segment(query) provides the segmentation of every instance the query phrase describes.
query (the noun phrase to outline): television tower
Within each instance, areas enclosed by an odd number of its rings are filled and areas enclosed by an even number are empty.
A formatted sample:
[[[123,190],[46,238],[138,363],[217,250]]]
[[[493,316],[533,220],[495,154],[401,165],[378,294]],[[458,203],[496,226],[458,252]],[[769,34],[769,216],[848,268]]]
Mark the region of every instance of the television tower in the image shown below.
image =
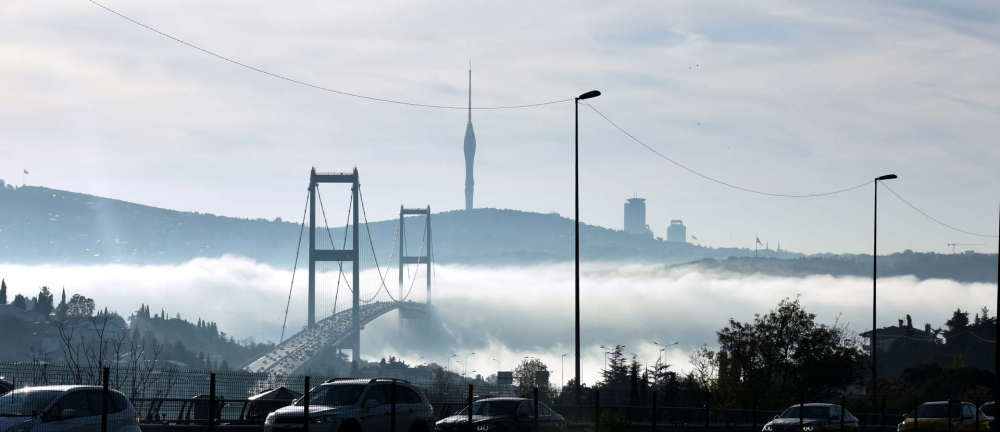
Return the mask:
[[[464,151],[466,166],[465,193],[466,210],[473,210],[474,182],[473,168],[476,149],[476,140],[471,119],[471,88],[472,78],[471,63],[470,61],[469,78],[469,98],[468,121],[464,141]]]

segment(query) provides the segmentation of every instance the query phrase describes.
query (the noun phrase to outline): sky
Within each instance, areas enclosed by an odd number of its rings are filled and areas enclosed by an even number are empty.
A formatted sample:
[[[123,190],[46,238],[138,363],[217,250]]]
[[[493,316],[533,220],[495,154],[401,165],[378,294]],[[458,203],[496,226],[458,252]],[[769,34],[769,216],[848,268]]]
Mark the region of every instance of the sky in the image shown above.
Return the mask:
[[[745,188],[785,194],[811,194],[847,188],[891,172],[900,176],[889,186],[929,214],[965,230],[995,235],[998,231],[1000,102],[1000,6],[989,2],[920,3],[897,1],[870,3],[734,2],[404,2],[324,3],[109,1],[101,3],[158,30],[254,67],[340,91],[425,104],[465,106],[469,63],[473,69],[474,106],[518,105],[566,99],[595,88],[604,92],[592,104],[645,144],[698,172]],[[182,210],[252,218],[299,220],[309,169],[344,172],[358,166],[371,219],[392,219],[402,204],[441,211],[463,208],[465,110],[429,109],[357,99],[302,86],[236,66],[142,28],[87,1],[11,0],[0,6],[0,177],[10,183],[40,185]],[[624,200],[635,195],[647,198],[647,222],[663,238],[672,219],[680,219],[704,245],[753,247],[755,235],[773,247],[802,252],[871,253],[873,196],[872,185],[839,195],[806,199],[775,198],[734,190],[684,171],[634,142],[583,105],[580,109],[580,209],[583,222],[622,229]],[[478,110],[472,114],[478,145],[475,168],[477,206],[573,214],[573,105],[566,103],[514,110]],[[879,251],[951,251],[947,243],[984,243],[975,250],[997,251],[997,239],[963,235],[931,222],[882,189],[879,195]],[[327,199],[347,203],[350,191],[330,185]]]
[[[867,278],[821,276],[782,278],[759,275],[734,277],[706,272],[671,272],[655,265],[602,264],[587,266],[581,279],[581,353],[583,382],[594,383],[604,362],[604,346],[624,345],[625,355],[635,354],[642,364],[655,363],[661,350],[654,342],[666,345],[678,342],[663,353],[666,362],[678,371],[692,370],[687,356],[700,346],[717,349],[716,332],[727,324],[729,317],[746,323],[776,307],[783,298],[798,299],[820,324],[842,326],[857,334],[871,329],[871,280]],[[561,354],[566,354],[567,379],[573,374],[574,328],[572,265],[568,263],[512,269],[438,265],[433,290],[433,319],[401,324],[394,312],[367,323],[362,333],[362,357],[371,361],[394,355],[412,364],[419,358],[445,366],[452,353],[463,363],[469,358],[468,370],[488,376],[500,367],[510,370],[526,356],[537,357],[551,368],[554,381],[561,379]],[[100,309],[106,307],[127,317],[142,304],[194,322],[199,318],[217,322],[219,329],[238,338],[279,341],[284,309],[276,306],[287,302],[290,271],[273,268],[244,258],[229,256],[218,259],[203,258],[176,265],[146,266],[103,265],[84,266],[0,264],[0,274],[4,274],[10,294],[37,295],[37,287],[48,283],[58,297],[64,285],[68,296],[79,294],[93,298]],[[879,279],[878,326],[894,326],[909,313],[916,328],[941,328],[957,307],[972,314],[996,302],[997,285],[899,277]],[[286,335],[300,331],[305,323],[306,285],[298,283],[292,293]],[[424,302],[420,284],[412,300]],[[340,298],[341,310],[350,305],[349,295]],[[320,292],[317,305],[323,305],[329,292]],[[297,280],[304,281],[307,273],[300,268]],[[451,361],[452,370],[466,371]],[[319,309],[320,319],[328,315]]]

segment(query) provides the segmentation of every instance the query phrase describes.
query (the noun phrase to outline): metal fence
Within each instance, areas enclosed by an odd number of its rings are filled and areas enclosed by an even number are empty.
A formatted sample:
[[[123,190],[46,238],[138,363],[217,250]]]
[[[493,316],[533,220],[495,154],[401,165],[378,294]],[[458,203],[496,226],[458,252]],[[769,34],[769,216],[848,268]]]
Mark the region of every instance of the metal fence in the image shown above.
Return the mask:
[[[146,430],[169,427],[196,426],[210,429],[241,426],[263,427],[270,413],[295,403],[300,417],[283,419],[290,428],[322,430],[326,426],[308,417],[308,407],[322,384],[343,378],[323,376],[296,376],[238,371],[183,371],[172,368],[112,367],[78,367],[39,363],[0,363],[0,377],[13,389],[42,386],[71,385],[91,386],[86,395],[71,403],[52,403],[59,397],[44,393],[33,400],[28,396],[13,399],[14,392],[6,397],[6,405],[0,402],[0,414],[30,415],[50,422],[66,418],[89,417],[93,423],[83,430],[114,430],[126,414]],[[377,379],[367,383],[385,384],[381,399],[372,405],[361,404],[366,421],[355,429],[340,429],[346,432],[376,431],[427,432],[446,429],[435,428],[435,422],[459,414],[470,419],[473,413],[468,407],[478,400],[495,397],[524,397],[525,417],[513,416],[513,422],[522,421],[527,431],[563,430],[567,427],[609,432],[625,428],[688,430],[733,430],[760,431],[762,426],[792,406],[820,402],[841,405],[858,419],[856,428],[845,414],[840,419],[843,430],[861,429],[890,430],[922,401],[896,398],[872,400],[861,396],[848,397],[800,398],[780,406],[760,407],[754,400],[742,407],[714,407],[712,394],[706,393],[698,406],[666,406],[659,401],[657,392],[651,392],[643,405],[623,403],[628,400],[627,393],[596,390],[580,405],[550,389],[522,388],[456,380],[442,373],[441,380],[413,383],[391,379]],[[400,387],[418,390],[430,403],[434,412],[413,414],[412,395]],[[125,407],[121,395],[130,399],[136,412],[123,414]],[[453,432],[476,431],[468,426],[472,422],[459,422],[462,426]]]

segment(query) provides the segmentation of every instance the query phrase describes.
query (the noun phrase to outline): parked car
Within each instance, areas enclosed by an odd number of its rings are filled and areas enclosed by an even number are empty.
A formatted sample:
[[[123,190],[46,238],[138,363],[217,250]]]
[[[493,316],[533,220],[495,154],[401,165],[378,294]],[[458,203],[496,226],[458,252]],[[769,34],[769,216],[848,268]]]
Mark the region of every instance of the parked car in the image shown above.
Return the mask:
[[[790,407],[763,426],[763,432],[799,431],[800,419],[804,432],[813,432],[829,430],[840,430],[842,421],[844,430],[855,432],[859,430],[859,422],[857,418],[839,405],[820,403],[809,403]]]
[[[995,412],[996,414],[995,402],[989,402],[984,404],[980,407],[981,413],[986,416],[991,425],[991,429],[996,427],[995,422]]]
[[[1,377],[0,378],[0,395],[2,395],[7,393],[13,390],[14,385],[6,381]]]
[[[308,418],[310,432],[370,432],[390,430],[391,400],[392,384],[396,384],[396,430],[402,432],[429,432],[434,423],[433,408],[421,390],[407,381],[390,379],[337,379],[328,381],[310,390]],[[300,429],[304,423],[305,411],[305,400],[301,397],[290,406],[278,409],[266,417],[264,432],[279,432],[291,429]]]
[[[910,412],[903,421],[897,427],[897,432],[913,432],[917,430],[924,432],[929,431],[940,432],[951,431],[972,431],[977,430],[977,413],[978,409],[974,404],[966,402],[955,402],[940,401],[923,403],[914,410]],[[978,415],[980,431],[990,431],[990,422],[983,413],[979,411]],[[949,414],[949,404],[951,409]]]
[[[534,413],[534,403],[532,399],[505,397],[484,399],[474,402],[472,406],[472,421],[477,432],[529,432],[534,431],[535,418]],[[539,401],[538,408],[538,417],[539,429],[550,432],[557,431],[563,431],[566,427],[566,422],[563,416]],[[467,406],[462,411],[455,415],[438,421],[435,426],[435,432],[462,432],[468,430],[469,416]]]
[[[102,407],[103,389],[98,386],[43,386],[18,389],[0,396],[0,431],[16,432],[81,431],[100,430],[102,419]],[[108,430],[115,432],[139,432],[137,411],[127,397],[118,391],[110,390],[108,410]]]

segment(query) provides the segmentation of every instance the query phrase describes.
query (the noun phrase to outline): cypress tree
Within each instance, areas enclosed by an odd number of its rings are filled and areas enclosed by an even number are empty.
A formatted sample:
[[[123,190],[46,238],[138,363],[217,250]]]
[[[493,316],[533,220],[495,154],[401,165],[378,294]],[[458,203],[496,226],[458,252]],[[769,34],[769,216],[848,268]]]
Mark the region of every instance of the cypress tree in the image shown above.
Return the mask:
[[[0,280],[0,305],[6,305],[7,303],[7,287],[5,283],[5,280]]]

